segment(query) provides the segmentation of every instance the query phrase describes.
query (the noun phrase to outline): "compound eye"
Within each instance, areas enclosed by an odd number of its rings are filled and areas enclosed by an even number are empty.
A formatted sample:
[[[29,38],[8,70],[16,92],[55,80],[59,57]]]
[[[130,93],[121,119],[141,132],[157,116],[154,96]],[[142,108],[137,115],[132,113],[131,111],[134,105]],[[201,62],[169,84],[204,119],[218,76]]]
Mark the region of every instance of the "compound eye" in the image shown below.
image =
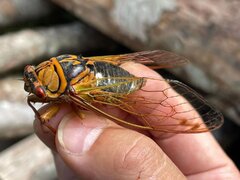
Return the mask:
[[[38,86],[39,87],[36,87],[35,91],[35,95],[39,97],[40,98],[45,98],[46,96],[45,92],[42,87]]]

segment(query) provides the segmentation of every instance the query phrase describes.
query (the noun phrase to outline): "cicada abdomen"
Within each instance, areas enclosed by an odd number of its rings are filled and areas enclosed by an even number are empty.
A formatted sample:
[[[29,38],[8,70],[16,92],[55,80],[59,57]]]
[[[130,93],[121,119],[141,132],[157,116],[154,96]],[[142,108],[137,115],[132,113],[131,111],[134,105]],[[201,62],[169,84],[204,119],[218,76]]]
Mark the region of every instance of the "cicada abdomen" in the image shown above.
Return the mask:
[[[134,76],[127,71],[123,69],[118,66],[113,65],[109,63],[103,62],[94,62],[94,72],[96,80],[96,85],[97,87],[101,87],[103,91],[113,92],[114,93],[129,94],[135,91],[140,89],[144,84],[144,78],[136,79],[135,80]]]

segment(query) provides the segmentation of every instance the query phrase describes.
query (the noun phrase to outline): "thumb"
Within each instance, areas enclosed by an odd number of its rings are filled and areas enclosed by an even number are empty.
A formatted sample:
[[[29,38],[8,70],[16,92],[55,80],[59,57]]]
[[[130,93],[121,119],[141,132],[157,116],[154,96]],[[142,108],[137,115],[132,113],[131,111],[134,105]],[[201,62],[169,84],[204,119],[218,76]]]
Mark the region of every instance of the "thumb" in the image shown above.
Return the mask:
[[[134,131],[121,127],[110,121],[102,117],[97,116],[90,112],[85,112],[82,119],[74,113],[67,114],[62,120],[57,131],[56,146],[58,153],[66,164],[68,166],[81,178],[92,179],[150,179],[148,178],[157,179],[185,179],[181,172],[178,169],[158,146],[156,143],[146,136]]]

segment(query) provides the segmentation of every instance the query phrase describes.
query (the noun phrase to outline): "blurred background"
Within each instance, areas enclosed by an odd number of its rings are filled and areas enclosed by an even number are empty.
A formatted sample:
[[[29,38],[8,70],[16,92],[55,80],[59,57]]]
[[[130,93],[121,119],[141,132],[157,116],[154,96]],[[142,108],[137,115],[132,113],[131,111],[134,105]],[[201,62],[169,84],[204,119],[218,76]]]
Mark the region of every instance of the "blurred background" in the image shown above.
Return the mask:
[[[0,179],[56,179],[56,174],[51,153],[37,138],[33,133],[32,125],[34,117],[32,110],[27,106],[26,99],[27,95],[23,88],[22,75],[24,66],[28,64],[36,64],[51,57],[61,54],[81,54],[85,56],[91,56],[109,54],[116,54],[153,49],[162,49],[172,51],[188,58],[191,62],[184,67],[158,71],[164,76],[182,81],[199,92],[212,104],[223,112],[225,119],[225,123],[219,130],[212,132],[225,151],[240,168],[240,53],[240,21],[240,1],[210,0],[199,1],[177,0],[104,0],[85,0],[30,0],[0,0],[0,126]]]

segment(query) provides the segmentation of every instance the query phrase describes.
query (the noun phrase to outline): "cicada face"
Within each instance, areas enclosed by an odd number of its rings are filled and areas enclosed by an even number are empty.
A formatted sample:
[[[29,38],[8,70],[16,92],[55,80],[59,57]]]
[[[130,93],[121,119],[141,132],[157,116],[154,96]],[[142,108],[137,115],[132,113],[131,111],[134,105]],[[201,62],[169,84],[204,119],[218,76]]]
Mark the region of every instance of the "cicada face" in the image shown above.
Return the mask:
[[[29,65],[25,67],[24,72],[23,81],[24,79],[24,87],[25,91],[26,91],[35,95],[39,98],[43,99],[47,96],[45,87],[43,86],[41,81],[39,79],[35,71],[35,67]]]

